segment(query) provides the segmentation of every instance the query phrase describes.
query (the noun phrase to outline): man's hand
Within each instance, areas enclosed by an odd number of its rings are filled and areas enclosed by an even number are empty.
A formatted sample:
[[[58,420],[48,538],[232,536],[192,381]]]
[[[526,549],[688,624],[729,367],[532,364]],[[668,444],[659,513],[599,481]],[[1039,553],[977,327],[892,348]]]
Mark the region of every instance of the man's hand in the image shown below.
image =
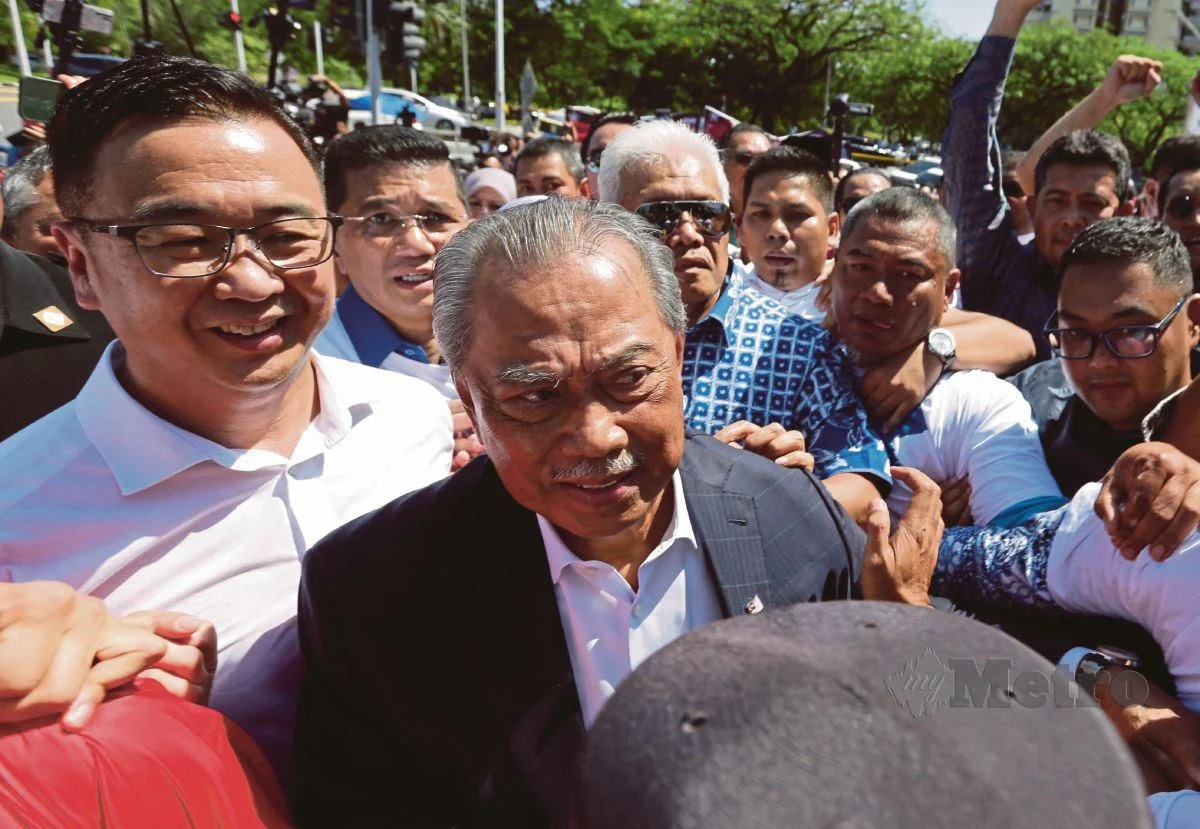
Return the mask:
[[[866,372],[860,383],[859,393],[871,416],[883,423],[882,429],[885,435],[895,430],[921,402],[937,382],[943,371],[942,361],[929,352],[923,340],[915,346],[891,358]]]
[[[948,480],[940,484],[943,522],[947,526],[973,526],[974,522],[970,507],[970,497],[972,490],[969,479],[965,478],[961,480]]]
[[[1145,443],[1133,447],[1122,454],[1106,476],[1095,506],[1096,513],[1103,520],[1111,538],[1123,557],[1132,560],[1148,546],[1151,557],[1160,561],[1171,555],[1200,524],[1200,464],[1169,444]]]
[[[485,451],[484,447],[477,437],[473,426],[461,401],[457,399],[448,402],[452,417],[454,444],[454,452],[452,464],[452,471],[457,471],[465,466],[473,459]]]
[[[0,585],[0,722],[20,722],[65,711],[63,725],[72,729],[83,728],[108,689],[123,684],[167,657],[168,642],[145,629],[111,617],[100,599],[78,593],[67,585],[52,581]]]
[[[1125,740],[1138,762],[1146,782],[1148,793],[1200,788],[1200,716],[1188,709],[1175,699],[1143,678],[1131,674],[1130,669],[1110,669],[1102,671],[1095,688],[1095,694],[1101,708]],[[1144,700],[1127,698],[1138,690],[1148,690]]]
[[[878,499],[872,503],[866,521],[867,540],[860,583],[865,599],[898,602],[929,607],[929,590],[945,525],[941,517],[940,489],[936,483],[916,469],[892,467],[892,475],[897,481],[908,486],[914,492],[909,507],[889,539],[890,519],[886,503]]]
[[[203,705],[207,704],[217,666],[217,638],[214,626],[209,622],[184,614],[167,611],[143,611],[124,617],[123,621],[153,633],[168,642],[164,657],[149,668],[141,672],[139,676],[155,680],[174,696]]]
[[[1162,80],[1162,64],[1158,61],[1131,55],[1122,55],[1116,59],[1099,88],[1098,93],[1109,109],[1134,101],[1151,93],[1158,87]]]
[[[729,445],[745,449],[773,461],[777,464],[789,468],[802,468],[810,472],[814,469],[815,462],[813,456],[805,451],[806,447],[803,434],[795,430],[785,430],[780,423],[771,423],[763,428],[744,420],[728,425],[715,434],[715,438]]]

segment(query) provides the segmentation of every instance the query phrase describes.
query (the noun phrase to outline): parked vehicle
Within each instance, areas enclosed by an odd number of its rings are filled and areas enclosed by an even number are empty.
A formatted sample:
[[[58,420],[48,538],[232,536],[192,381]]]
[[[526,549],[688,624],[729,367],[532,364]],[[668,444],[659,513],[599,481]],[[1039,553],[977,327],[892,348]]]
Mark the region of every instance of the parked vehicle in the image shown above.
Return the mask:
[[[383,88],[381,92],[381,122],[393,124],[404,109],[411,108],[415,113],[417,122],[423,129],[459,133],[464,128],[470,126],[471,122],[467,116],[457,110],[438,105],[418,94],[398,88]],[[369,92],[364,90],[344,90],[349,103],[350,115],[349,126],[353,127],[358,123],[370,123],[371,111],[371,100]]]

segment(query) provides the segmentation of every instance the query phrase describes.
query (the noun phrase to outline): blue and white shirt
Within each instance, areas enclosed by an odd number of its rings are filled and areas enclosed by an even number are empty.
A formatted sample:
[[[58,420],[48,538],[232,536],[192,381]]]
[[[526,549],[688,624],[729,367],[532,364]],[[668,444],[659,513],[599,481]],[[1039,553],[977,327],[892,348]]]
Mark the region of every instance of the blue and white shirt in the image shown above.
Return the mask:
[[[772,422],[803,432],[819,478],[850,471],[870,475],[891,486],[885,445],[868,423],[868,416],[855,390],[853,368],[849,353],[823,328],[789,312],[783,305],[746,286],[740,274],[735,273],[728,278],[722,294],[710,312],[687,331],[683,363],[683,388],[686,399],[685,417],[689,428],[711,434],[740,419],[762,426]]]

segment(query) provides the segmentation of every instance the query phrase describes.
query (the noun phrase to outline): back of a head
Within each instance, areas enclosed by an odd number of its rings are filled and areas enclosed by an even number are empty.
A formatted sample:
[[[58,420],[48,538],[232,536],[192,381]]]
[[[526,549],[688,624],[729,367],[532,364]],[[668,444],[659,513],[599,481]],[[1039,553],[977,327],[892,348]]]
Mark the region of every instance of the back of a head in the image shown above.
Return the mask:
[[[49,149],[45,144],[36,148],[7,169],[3,181],[0,185],[4,211],[3,227],[0,233],[6,240],[11,238],[13,227],[23,213],[38,202],[39,196],[37,189],[50,171],[51,163]]]
[[[711,624],[687,635],[654,654],[623,682],[590,729],[575,794],[576,825],[588,829],[723,829],[727,827],[814,827],[920,829],[943,827],[1063,827],[1092,825],[1100,814],[1105,825],[1144,829],[1152,825],[1137,767],[1114,729],[1097,707],[1056,708],[1048,687],[1055,667],[1028,648],[995,629],[961,616],[891,603],[833,602],[801,605]],[[1042,677],[1047,690],[1041,697],[1028,691]]]
[[[946,210],[936,199],[911,187],[893,187],[870,195],[854,206],[843,223],[841,231],[842,244],[846,244],[859,226],[866,221],[874,219],[888,224],[903,225],[934,223],[937,229],[938,249],[951,269],[955,266],[957,255],[957,234],[953,219]]]
[[[1152,265],[1155,284],[1184,296],[1195,289],[1188,250],[1176,232],[1158,221],[1142,217],[1117,217],[1094,223],[1080,233],[1062,257],[1058,271],[1064,277],[1072,266],[1086,267],[1099,264]],[[1094,272],[1088,271],[1088,279],[1096,278]]]
[[[433,329],[444,359],[452,369],[459,369],[466,357],[473,331],[474,295],[477,280],[484,271],[500,270],[521,275],[523,279],[537,278],[550,266],[557,271],[565,260],[590,256],[610,249],[614,243],[624,243],[634,251],[647,276],[662,321],[678,334],[684,331],[686,318],[674,269],[674,258],[669,248],[662,244],[655,229],[642,218],[613,204],[588,200],[538,196],[525,203],[509,203],[505,208],[471,223],[447,243],[435,259]]]
[[[100,148],[127,122],[166,123],[191,118],[218,121],[267,120],[281,127],[297,145],[316,171],[320,163],[309,137],[278,105],[275,99],[246,75],[196,59],[158,54],[132,58],[64,93],[47,130],[57,197],[64,217],[85,213],[95,175],[94,164]]]
[[[762,176],[772,173],[781,172],[804,179],[805,183],[823,206],[827,213],[832,212],[834,207],[834,189],[825,164],[813,154],[803,150],[788,146],[777,146],[755,158],[748,167],[744,178],[743,195],[744,201],[748,203],[751,190],[755,181]]]
[[[600,199],[606,202],[622,203],[623,197],[623,179],[628,175],[667,164],[676,164],[689,159],[711,170],[718,184],[722,202],[729,204],[729,184],[715,144],[709,136],[694,132],[681,123],[665,120],[655,120],[641,123],[617,136],[607,147],[599,175]]]
[[[586,176],[586,171],[583,161],[579,158],[574,145],[560,138],[545,136],[528,141],[516,157],[512,168],[517,171],[523,161],[531,161],[551,155],[556,155],[561,158],[568,174],[573,178],[576,183],[582,182]]]
[[[587,135],[580,145],[580,158],[582,163],[586,164],[592,140],[599,130],[607,124],[614,123],[632,126],[640,122],[641,118],[637,113],[630,111],[609,111],[601,114],[590,126]]]
[[[349,172],[383,164],[394,164],[427,168],[445,164],[453,170],[448,146],[440,139],[416,129],[392,125],[369,126],[340,136],[329,145],[324,156],[324,178],[327,207],[336,211],[345,200],[348,192],[347,177]]]
[[[1119,138],[1096,130],[1080,130],[1064,135],[1052,143],[1038,160],[1035,172],[1035,193],[1040,193],[1046,181],[1048,171],[1051,166],[1061,164],[1072,166],[1104,166],[1112,170],[1115,180],[1115,192],[1121,203],[1130,200],[1133,196],[1131,176],[1132,168],[1128,151]]]

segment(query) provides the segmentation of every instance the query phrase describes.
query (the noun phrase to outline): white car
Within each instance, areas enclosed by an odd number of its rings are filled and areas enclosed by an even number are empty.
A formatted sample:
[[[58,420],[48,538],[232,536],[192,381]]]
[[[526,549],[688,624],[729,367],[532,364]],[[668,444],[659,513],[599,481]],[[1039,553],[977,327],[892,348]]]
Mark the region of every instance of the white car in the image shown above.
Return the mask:
[[[382,88],[381,93],[381,114],[380,123],[394,123],[402,110],[410,106],[415,111],[417,123],[424,129],[460,133],[462,129],[471,125],[469,119],[459,111],[433,103],[417,93],[397,88]],[[368,90],[344,90],[350,107],[349,126],[353,128],[357,123],[371,123],[371,100]]]

